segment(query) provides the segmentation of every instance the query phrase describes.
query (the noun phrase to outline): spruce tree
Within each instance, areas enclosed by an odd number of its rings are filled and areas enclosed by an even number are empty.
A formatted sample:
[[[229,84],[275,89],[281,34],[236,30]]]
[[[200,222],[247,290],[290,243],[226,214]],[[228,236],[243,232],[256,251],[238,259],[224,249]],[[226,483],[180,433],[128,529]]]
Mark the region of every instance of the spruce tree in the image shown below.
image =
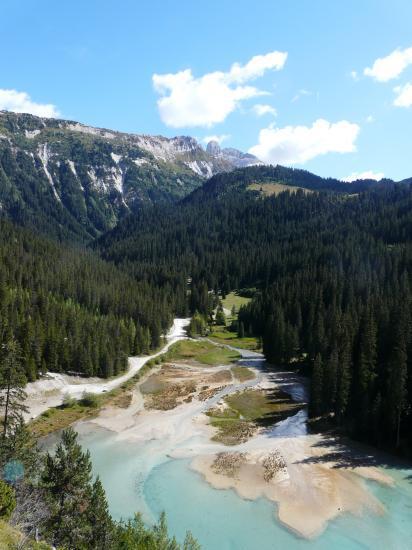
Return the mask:
[[[20,360],[20,351],[18,343],[14,338],[10,338],[7,342],[3,344],[0,351],[1,355],[0,364],[0,408],[3,426],[2,433],[3,440],[5,440],[9,433],[22,423],[24,415],[28,410],[24,403],[26,396],[24,389],[26,381],[22,368]]]
[[[108,509],[108,505],[104,489],[102,485],[99,477],[97,477],[93,484],[91,492],[90,503],[88,510],[87,517],[91,527],[91,535],[89,541],[90,548],[97,550],[109,550],[112,548],[113,540],[113,522]]]
[[[322,414],[323,405],[322,401],[323,391],[323,369],[322,358],[320,354],[317,354],[314,361],[313,368],[311,383],[311,389],[310,412],[311,416],[317,416]]]
[[[91,535],[91,527],[87,520],[87,514],[90,510],[91,494],[91,471],[92,467],[89,452],[83,452],[81,447],[77,441],[77,434],[71,427],[62,432],[61,441],[58,445],[54,456],[47,452],[42,478],[47,494],[47,498],[50,509],[50,514],[45,526],[47,532],[54,545],[71,548],[85,548]]]

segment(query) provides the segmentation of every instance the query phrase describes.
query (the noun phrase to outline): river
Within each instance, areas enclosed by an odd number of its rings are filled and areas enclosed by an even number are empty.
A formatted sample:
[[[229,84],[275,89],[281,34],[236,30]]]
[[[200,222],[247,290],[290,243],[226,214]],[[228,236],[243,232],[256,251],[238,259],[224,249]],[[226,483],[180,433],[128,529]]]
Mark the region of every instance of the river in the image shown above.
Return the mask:
[[[407,550],[412,548],[412,469],[382,465],[382,471],[394,478],[394,486],[389,486],[367,480],[361,481],[367,488],[386,508],[382,516],[365,510],[360,514],[343,514],[330,521],[322,534],[310,540],[301,538],[282,525],[276,518],[276,505],[264,498],[245,500],[232,490],[219,490],[206,483],[201,475],[190,468],[191,458],[182,454],[183,458],[171,458],[171,454],[179,457],[179,449],[191,450],[199,445],[201,436],[196,431],[189,437],[183,427],[184,422],[179,418],[178,427],[171,423],[167,428],[173,436],[155,434],[141,439],[122,437],[117,433],[90,423],[79,424],[78,428],[81,445],[90,450],[95,473],[100,475],[108,497],[111,512],[115,518],[128,518],[136,511],[142,512],[146,521],[154,522],[162,510],[166,511],[170,532],[182,541],[186,530],[191,530],[205,550],[253,550],[286,549],[347,550],[358,549]],[[272,439],[302,441],[307,437],[306,410],[302,409],[296,414],[273,426],[268,434]],[[305,401],[307,397],[306,381],[290,372],[274,371],[269,375],[298,401]],[[243,356],[239,363],[263,369],[264,359],[257,354],[240,350]]]

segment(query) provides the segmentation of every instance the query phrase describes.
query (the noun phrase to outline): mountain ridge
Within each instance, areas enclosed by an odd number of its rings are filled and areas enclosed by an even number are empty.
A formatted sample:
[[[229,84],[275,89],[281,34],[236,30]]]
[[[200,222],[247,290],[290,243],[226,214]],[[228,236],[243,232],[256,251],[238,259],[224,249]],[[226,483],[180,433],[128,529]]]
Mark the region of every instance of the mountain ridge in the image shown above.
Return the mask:
[[[29,114],[0,111],[0,207],[3,212],[20,223],[36,225],[44,218],[45,210],[47,219],[40,224],[45,232],[51,232],[61,238],[68,236],[85,240],[93,239],[112,228],[128,213],[135,212],[145,204],[160,202],[173,202],[184,197],[214,174],[235,168],[226,158],[210,156],[193,137],[179,136],[172,138],[142,134],[132,134],[84,125],[76,121],[38,117]]]

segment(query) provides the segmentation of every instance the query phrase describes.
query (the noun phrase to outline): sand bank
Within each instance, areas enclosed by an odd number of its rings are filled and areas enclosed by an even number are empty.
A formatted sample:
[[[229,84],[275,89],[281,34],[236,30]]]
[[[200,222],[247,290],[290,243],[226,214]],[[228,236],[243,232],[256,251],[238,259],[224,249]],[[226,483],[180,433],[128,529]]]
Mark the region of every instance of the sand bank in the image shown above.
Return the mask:
[[[290,386],[294,393],[306,399],[305,391],[298,387],[295,375],[284,372],[275,374],[257,370],[256,379],[241,383],[215,375],[228,367],[203,367],[187,364],[173,365],[162,379],[157,373],[145,388],[168,381],[172,384],[185,383],[190,379],[195,384],[189,403],[183,398],[167,411],[145,407],[146,396],[139,390],[145,379],[135,388],[131,405],[125,409],[111,407],[104,410],[95,418],[82,424],[92,427],[98,425],[115,433],[115,437],[123,441],[138,441],[142,443],[142,454],[148,445],[147,468],[149,473],[153,455],[176,458],[192,458],[191,467],[203,476],[204,480],[219,490],[234,489],[242,499],[257,499],[263,497],[274,503],[274,513],[283,525],[301,537],[312,538],[320,534],[332,519],[343,513],[362,514],[366,512],[385,514],[385,509],[368,489],[365,478],[381,483],[392,483],[391,479],[377,468],[365,466],[354,467],[349,459],[351,450],[345,447],[343,455],[341,442],[318,435],[307,435],[304,410],[280,423],[272,430],[259,429],[254,437],[244,443],[228,447],[212,439],[217,430],[211,426],[205,413],[212,407],[220,406],[225,396],[245,388],[270,388],[278,385],[284,389]],[[243,454],[241,458],[229,472],[217,471],[215,463],[217,455],[229,452]],[[274,454],[281,457],[283,467],[267,476],[268,457]],[[200,399],[200,391],[206,385],[210,388],[217,387],[217,393],[212,391],[209,398]]]

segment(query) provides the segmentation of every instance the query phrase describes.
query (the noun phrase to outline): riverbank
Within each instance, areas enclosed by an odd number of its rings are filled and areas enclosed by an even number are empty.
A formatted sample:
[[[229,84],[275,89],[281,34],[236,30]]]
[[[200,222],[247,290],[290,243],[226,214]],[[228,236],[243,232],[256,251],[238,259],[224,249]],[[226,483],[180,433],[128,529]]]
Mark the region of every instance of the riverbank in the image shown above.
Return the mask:
[[[224,490],[232,489],[243,499],[258,501],[262,498],[274,504],[273,512],[281,523],[298,536],[311,539],[320,535],[333,519],[348,513],[358,516],[365,514],[385,515],[385,507],[370,491],[365,480],[373,480],[383,486],[390,486],[392,479],[376,467],[365,465],[348,449],[343,453],[340,441],[317,434],[307,435],[305,403],[307,399],[305,381],[293,373],[276,370],[268,371],[260,354],[238,349],[242,357],[234,368],[246,369],[254,375],[242,380],[233,374],[234,364],[227,360],[228,364],[202,364],[196,356],[188,357],[171,353],[168,362],[148,374],[133,388],[131,404],[124,408],[106,406],[96,417],[77,425],[86,438],[98,427],[108,430],[108,439],[120,446],[138,444],[135,461],[139,469],[140,488],[159,463],[172,459],[188,459],[192,470],[200,474],[203,480],[215,489]],[[226,441],[216,438],[220,428],[214,426],[210,412],[218,408],[225,410],[229,405],[242,411],[242,422],[251,414],[247,399],[239,405],[233,398],[247,392],[258,392],[260,404],[263,396],[276,390],[291,396],[299,408],[274,425],[255,422],[255,430],[246,437],[225,446]],[[256,415],[256,399],[254,409]]]
[[[176,318],[166,338],[166,344],[157,352],[149,356],[135,357],[129,357],[129,368],[127,372],[115,378],[108,380],[96,378],[85,378],[58,373],[49,373],[43,378],[28,384],[25,388],[27,396],[25,403],[28,410],[24,417],[31,421],[49,409],[61,406],[66,396],[79,400],[85,392],[99,395],[110,392],[126,383],[139,373],[142,368],[150,361],[167,352],[171,345],[180,340],[187,338],[185,329],[190,320]]]

